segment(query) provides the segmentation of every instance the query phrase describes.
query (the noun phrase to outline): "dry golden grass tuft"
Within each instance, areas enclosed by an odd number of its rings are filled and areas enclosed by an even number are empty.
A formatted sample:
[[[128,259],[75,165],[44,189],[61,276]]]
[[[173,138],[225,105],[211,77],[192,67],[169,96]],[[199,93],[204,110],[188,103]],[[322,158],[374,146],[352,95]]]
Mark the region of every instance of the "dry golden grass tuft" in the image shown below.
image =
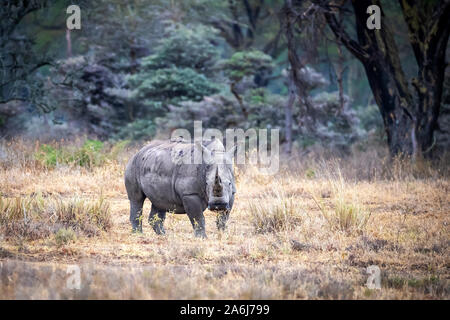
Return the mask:
[[[266,193],[255,198],[249,205],[249,209],[251,222],[254,228],[257,233],[275,232],[284,231],[289,231],[293,229],[301,222],[301,218],[297,210],[298,210],[295,204],[295,200],[292,196],[288,197],[282,190],[276,190],[272,193]]]
[[[41,144],[27,141],[4,142],[0,142],[0,263],[1,273],[0,298],[49,298],[56,299],[79,298],[130,298],[175,299],[189,298],[244,299],[450,299],[450,259],[450,214],[448,154],[435,162],[419,161],[413,163],[400,159],[389,162],[382,151],[373,150],[340,159],[334,159],[325,154],[294,155],[282,160],[282,167],[276,176],[264,176],[253,166],[236,167],[237,193],[226,232],[219,232],[215,226],[215,213],[205,211],[208,240],[195,239],[189,219],[184,215],[168,214],[165,223],[167,235],[158,237],[147,222],[150,202],[144,204],[144,234],[132,234],[129,222],[129,206],[123,182],[123,175],[126,161],[137,149],[109,146],[99,151],[107,160],[85,166],[75,163],[60,163],[51,167],[42,165],[35,156]],[[67,266],[76,264],[81,268],[81,290],[69,290],[66,285]],[[375,264],[381,269],[381,290],[371,290],[366,287],[366,268]],[[57,142],[53,147],[64,146],[69,150],[78,150],[85,143],[81,140],[73,143]]]
[[[102,231],[108,231],[112,225],[109,204],[104,200],[102,196],[97,200],[86,200],[79,198],[75,198],[63,199],[55,197],[44,197],[38,194],[36,195],[24,197],[6,198],[0,195],[0,229],[3,235],[8,239],[18,238],[28,240],[42,239],[65,228],[82,233],[87,236],[97,235]]]

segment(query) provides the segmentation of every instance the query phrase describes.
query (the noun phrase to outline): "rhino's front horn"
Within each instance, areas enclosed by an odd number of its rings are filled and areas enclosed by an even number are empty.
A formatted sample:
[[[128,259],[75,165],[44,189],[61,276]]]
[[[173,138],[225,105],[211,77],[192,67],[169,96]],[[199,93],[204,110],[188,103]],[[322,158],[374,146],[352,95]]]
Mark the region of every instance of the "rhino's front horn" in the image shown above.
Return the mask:
[[[216,197],[221,197],[222,195],[223,188],[221,184],[221,180],[218,172],[218,168],[217,166],[215,176],[215,180],[213,190],[213,195]]]

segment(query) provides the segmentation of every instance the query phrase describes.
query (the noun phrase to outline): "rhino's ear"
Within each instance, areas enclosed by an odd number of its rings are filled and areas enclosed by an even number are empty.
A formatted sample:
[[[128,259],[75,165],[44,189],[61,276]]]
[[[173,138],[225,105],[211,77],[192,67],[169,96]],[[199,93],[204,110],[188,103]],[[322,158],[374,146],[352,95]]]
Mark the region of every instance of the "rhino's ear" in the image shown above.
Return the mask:
[[[202,158],[206,164],[208,164],[212,163],[213,160],[211,151],[206,147],[202,145],[202,143],[198,141],[195,142],[195,147],[200,151],[202,152],[203,156],[203,158]]]

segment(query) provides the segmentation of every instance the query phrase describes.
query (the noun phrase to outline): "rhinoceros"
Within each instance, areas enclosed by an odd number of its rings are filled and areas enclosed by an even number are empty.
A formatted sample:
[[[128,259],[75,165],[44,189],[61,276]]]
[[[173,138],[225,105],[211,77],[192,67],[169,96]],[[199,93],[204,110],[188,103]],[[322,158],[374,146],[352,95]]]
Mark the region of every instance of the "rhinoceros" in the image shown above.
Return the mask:
[[[165,234],[165,230],[163,225],[167,211],[187,214],[194,229],[195,236],[206,238],[204,212],[206,208],[218,212],[216,223],[218,230],[224,230],[232,208],[236,191],[232,160],[235,149],[227,151],[218,139],[210,141],[205,141],[192,143],[183,141],[159,141],[150,143],[135,154],[128,162],[125,173],[125,184],[130,204],[130,220],[133,231],[142,232],[142,210],[144,201],[147,197],[151,202],[151,210],[149,216],[149,222],[156,234]],[[183,161],[187,159],[194,159],[195,148],[203,157],[198,161]]]

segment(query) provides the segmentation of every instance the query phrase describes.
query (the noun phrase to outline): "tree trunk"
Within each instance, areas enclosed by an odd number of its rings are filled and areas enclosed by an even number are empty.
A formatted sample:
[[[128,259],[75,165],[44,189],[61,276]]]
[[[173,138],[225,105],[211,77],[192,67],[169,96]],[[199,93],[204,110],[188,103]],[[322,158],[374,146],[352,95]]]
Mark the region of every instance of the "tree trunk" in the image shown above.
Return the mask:
[[[230,86],[230,90],[234,96],[235,96],[241,108],[243,114],[246,120],[248,119],[248,112],[242,99],[242,97],[241,97],[236,89],[237,82],[231,82]]]
[[[440,110],[446,66],[445,55],[450,32],[450,0],[439,1],[433,6],[431,11],[426,9],[431,9],[425,4],[419,5],[416,0],[401,0],[400,3],[405,20],[408,26],[409,38],[418,66],[418,74],[417,78],[412,79],[412,83],[417,92],[418,102],[418,106],[416,111],[417,119],[415,129],[420,152],[425,155],[429,155],[434,145],[433,134],[438,127],[437,122]]]
[[[285,108],[285,126],[286,146],[285,151],[287,154],[291,154],[292,150],[292,120],[293,122],[292,114],[292,110],[296,97],[296,88],[294,83],[292,71],[291,70],[288,82],[289,97]]]
[[[408,26],[410,40],[418,66],[419,72],[418,77],[411,81],[417,92],[415,96],[410,92],[407,81],[402,69],[399,56],[390,26],[387,22],[382,10],[381,29],[369,30],[366,26],[367,12],[368,5],[376,4],[381,8],[380,1],[360,0],[352,0],[355,17],[358,41],[351,39],[345,30],[344,26],[338,21],[336,13],[341,14],[340,8],[327,6],[324,14],[328,24],[339,41],[343,43],[350,52],[361,61],[364,66],[371,88],[383,119],[391,155],[405,154],[415,156],[420,155],[428,155],[433,146],[433,135],[437,125],[442,95],[445,70],[445,52],[448,41],[450,29],[450,0],[444,0],[433,3],[425,1],[409,0],[399,0],[405,20]]]
[[[390,153],[393,156],[400,154],[413,155],[416,153],[416,145],[414,129],[414,121],[402,107],[400,104],[400,99],[395,89],[395,84],[389,71],[388,66],[374,61],[373,63],[364,66],[369,82],[372,91],[376,102],[379,108],[383,121]]]
[[[71,37],[71,33],[70,29],[66,29],[66,36],[67,52],[67,58],[71,58],[72,56],[72,46]]]

